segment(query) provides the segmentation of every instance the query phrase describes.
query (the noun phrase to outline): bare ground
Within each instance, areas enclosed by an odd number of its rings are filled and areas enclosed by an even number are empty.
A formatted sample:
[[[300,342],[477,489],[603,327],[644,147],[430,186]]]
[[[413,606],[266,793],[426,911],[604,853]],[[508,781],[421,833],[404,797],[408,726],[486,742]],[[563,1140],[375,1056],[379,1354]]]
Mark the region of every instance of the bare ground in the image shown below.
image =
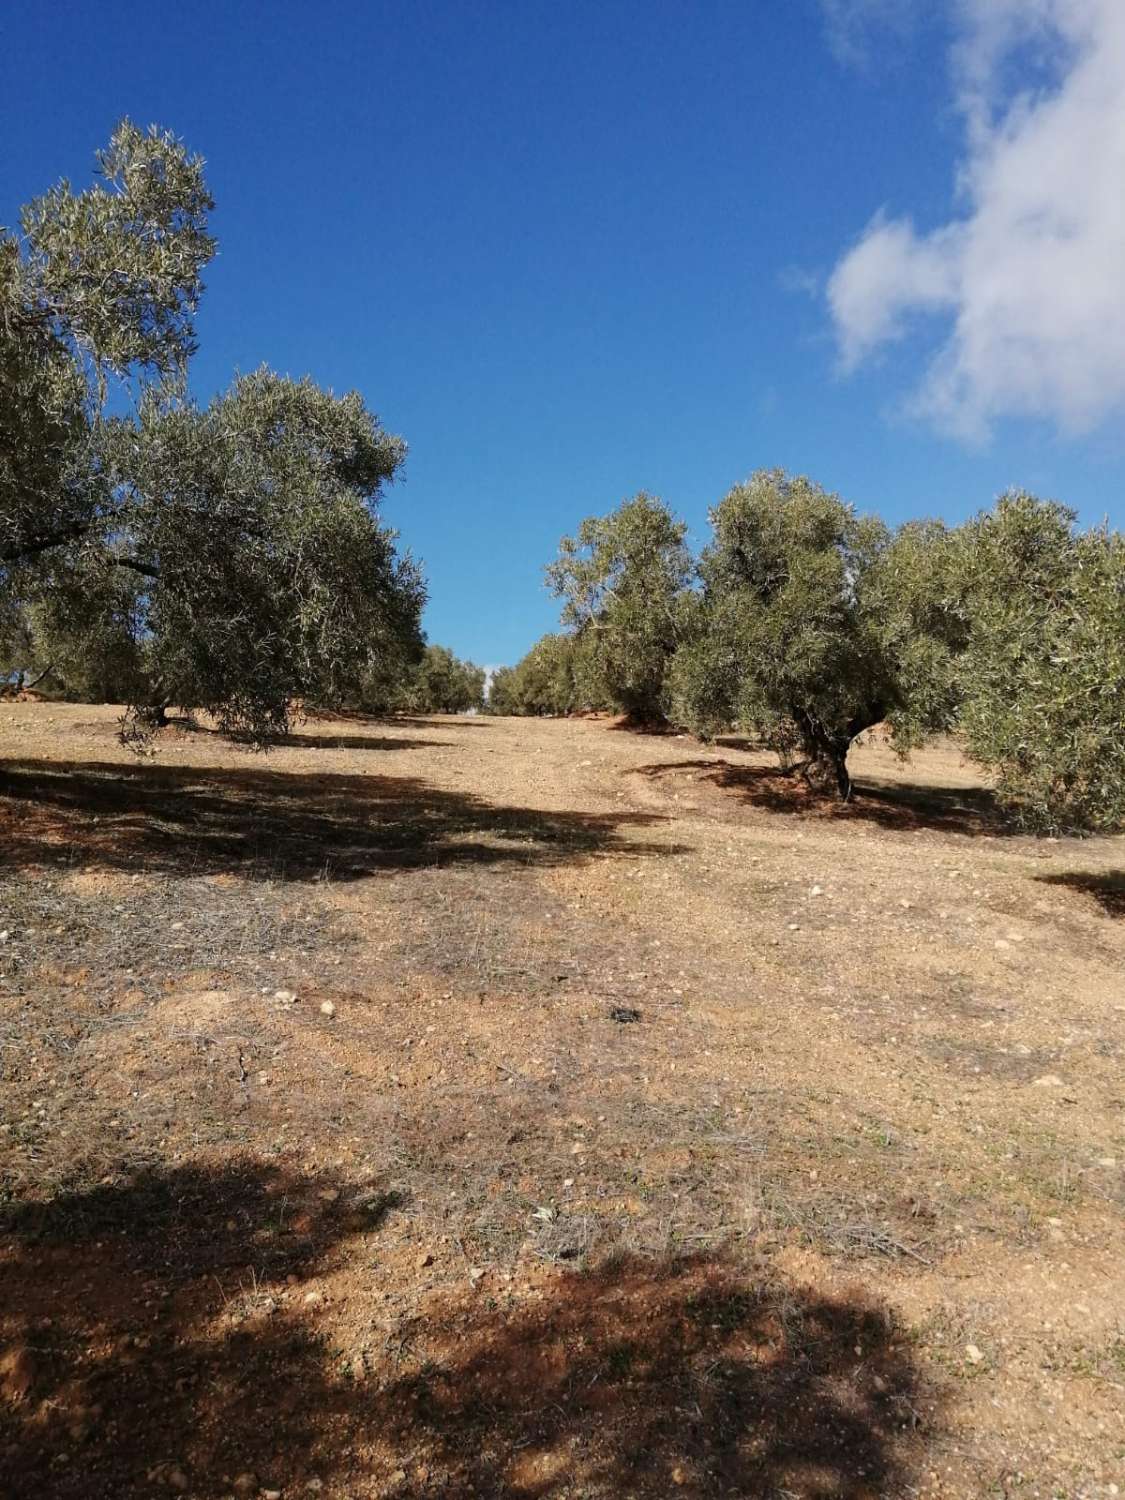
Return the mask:
[[[1098,1496],[1125,1493],[1125,840],[1040,841],[1011,834],[952,745],[902,765],[877,741],[855,755],[859,795],[848,809],[816,805],[746,746],[624,733],[609,723],[455,719],[311,722],[269,757],[251,756],[201,729],[171,728],[142,763],[117,746],[113,709],[4,703],[0,729],[0,1497],[373,1496],[650,1497]]]

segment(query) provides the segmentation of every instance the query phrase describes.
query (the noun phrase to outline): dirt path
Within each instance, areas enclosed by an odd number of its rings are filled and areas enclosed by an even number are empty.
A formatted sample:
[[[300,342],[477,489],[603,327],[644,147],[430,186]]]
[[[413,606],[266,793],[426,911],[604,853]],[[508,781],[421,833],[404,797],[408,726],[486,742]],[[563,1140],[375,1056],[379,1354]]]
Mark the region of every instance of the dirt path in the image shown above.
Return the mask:
[[[1040,841],[1009,835],[953,746],[902,765],[879,743],[855,756],[860,795],[849,809],[819,809],[746,748],[623,733],[607,723],[453,719],[310,723],[268,758],[247,755],[206,732],[173,728],[141,764],[116,745],[113,709],[0,705],[0,1496],[520,1496],[1098,1496],[1125,1493],[1125,1069],[1125,840]]]

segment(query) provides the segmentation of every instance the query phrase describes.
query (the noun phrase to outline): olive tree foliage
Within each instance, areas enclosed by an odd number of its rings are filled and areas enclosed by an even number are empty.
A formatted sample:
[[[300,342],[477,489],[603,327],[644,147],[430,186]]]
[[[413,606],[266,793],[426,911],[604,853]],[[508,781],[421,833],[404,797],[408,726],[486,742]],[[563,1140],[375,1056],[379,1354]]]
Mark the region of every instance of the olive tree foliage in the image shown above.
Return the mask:
[[[814,787],[850,796],[847,752],[859,733],[887,720],[904,746],[951,722],[956,706],[950,676],[960,622],[953,598],[944,604],[939,594],[941,529],[917,528],[895,535],[877,518],[862,517],[838,497],[806,478],[764,469],[733,489],[711,513],[713,536],[700,561],[703,590],[687,609],[687,636],[674,662],[673,701],[676,720],[705,737],[735,727],[754,733],[779,753],[784,768],[799,770]]]
[[[606,516],[585,518],[574,537],[563,537],[557,560],[546,568],[549,587],[563,601],[562,622],[582,637],[589,670],[609,702],[639,724],[664,722],[669,707],[668,682],[671,662],[681,637],[682,617],[695,566],[685,540],[686,528],[660,500],[642,491]]]
[[[961,530],[957,560],[971,624],[967,646],[959,662],[960,724],[969,752],[993,772],[1000,795],[1026,826],[1039,830],[1078,829],[1108,831],[1125,825],[1125,537],[1104,527],[1080,533],[1073,510],[1014,491]]]
[[[581,632],[577,634],[549,634],[541,637],[515,667],[503,667],[494,673],[488,694],[487,711],[496,715],[559,716],[610,706],[592,651],[592,636]]]
[[[110,379],[170,388],[182,380],[195,345],[194,318],[202,288],[201,272],[215,250],[206,219],[213,205],[204,181],[202,163],[170,135],[153,127],[147,133],[125,120],[98,157],[100,181],[78,193],[65,180],[24,208],[18,233],[0,229],[0,586],[13,587],[12,571],[111,518],[116,504],[99,459],[100,420]]]
[[[396,551],[396,534],[378,521],[380,493],[404,460],[404,443],[384,430],[356,393],[338,398],[308,381],[294,382],[264,370],[242,378],[209,405],[145,403],[138,423],[113,426],[106,452],[120,502],[114,529],[123,550],[117,562],[145,580],[142,608],[150,679],[149,718],[171,703],[212,712],[223,730],[261,743],[286,730],[293,701],[343,702],[382,653],[396,654],[417,640],[425,588],[413,559]]]
[[[419,662],[402,682],[395,706],[414,713],[458,713],[484,706],[485,670],[470,661],[458,659],[449,648],[436,645],[427,645]]]
[[[223,729],[262,744],[286,728],[293,701],[342,702],[383,662],[416,660],[421,648],[422,577],[377,513],[382,491],[404,462],[405,444],[385,431],[357,394],[341,396],[260,370],[202,408],[184,396],[203,267],[213,252],[202,164],[169,135],[125,122],[100,156],[101,182],[79,194],[63,182],[23,211],[20,233],[0,236],[0,585],[6,614],[26,619],[40,642],[55,643],[72,682],[82,677],[128,682],[139,732],[160,721],[168,703],[211,711]],[[132,415],[107,415],[107,393],[113,379],[132,397]],[[92,655],[85,669],[79,660],[83,641]]]

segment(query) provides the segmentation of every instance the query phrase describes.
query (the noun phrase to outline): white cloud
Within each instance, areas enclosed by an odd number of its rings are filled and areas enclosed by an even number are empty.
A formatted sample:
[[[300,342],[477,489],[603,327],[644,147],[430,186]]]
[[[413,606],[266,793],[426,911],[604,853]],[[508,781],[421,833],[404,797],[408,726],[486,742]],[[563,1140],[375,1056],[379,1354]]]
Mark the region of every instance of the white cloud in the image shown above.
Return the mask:
[[[921,313],[943,321],[945,337],[908,404],[913,411],[968,438],[984,436],[995,419],[1009,415],[1049,418],[1069,432],[1086,431],[1125,406],[1125,0],[959,0],[960,29],[952,60],[967,141],[957,180],[964,212],[936,230],[920,233],[909,218],[877,214],[855,245],[836,265],[827,288],[844,366],[852,369],[880,347],[905,335]]]

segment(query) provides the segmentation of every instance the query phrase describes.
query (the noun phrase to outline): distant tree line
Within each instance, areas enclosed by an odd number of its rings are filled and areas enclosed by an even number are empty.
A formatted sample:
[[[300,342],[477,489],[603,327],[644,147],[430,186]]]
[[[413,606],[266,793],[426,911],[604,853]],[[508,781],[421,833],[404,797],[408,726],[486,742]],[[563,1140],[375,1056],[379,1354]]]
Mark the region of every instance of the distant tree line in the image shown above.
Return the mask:
[[[203,270],[215,251],[202,163],[169,134],[124,122],[99,157],[100,181],[78,193],[64,181],[24,208],[18,230],[0,230],[0,673],[31,681],[45,673],[74,695],[126,701],[137,734],[161,722],[170,704],[211,712],[224,730],[261,744],[286,730],[294,702],[342,704],[363,685],[407,678],[424,662],[420,621],[426,591],[419,569],[378,515],[384,488],[400,470],[407,451],[354,393],[343,396],[260,369],[202,407],[185,391]]]
[[[501,714],[565,714],[608,707],[643,725],[674,724],[706,738],[737,729],[777,752],[783,769],[836,796],[850,796],[849,750],[859,734],[882,723],[904,755],[935,733],[958,733],[970,755],[990,771],[1002,799],[1028,828],[1109,830],[1125,824],[1125,537],[1105,526],[1082,531],[1069,508],[1014,491],[959,528],[928,520],[890,528],[807,479],[768,469],[732,489],[710,513],[711,538],[696,559],[687,547],[685,527],[662,502],[643,492],[606,516],[586,519],[547,569],[548,583],[563,603],[563,633],[545,636],[517,665],[495,674],[489,708]]]

